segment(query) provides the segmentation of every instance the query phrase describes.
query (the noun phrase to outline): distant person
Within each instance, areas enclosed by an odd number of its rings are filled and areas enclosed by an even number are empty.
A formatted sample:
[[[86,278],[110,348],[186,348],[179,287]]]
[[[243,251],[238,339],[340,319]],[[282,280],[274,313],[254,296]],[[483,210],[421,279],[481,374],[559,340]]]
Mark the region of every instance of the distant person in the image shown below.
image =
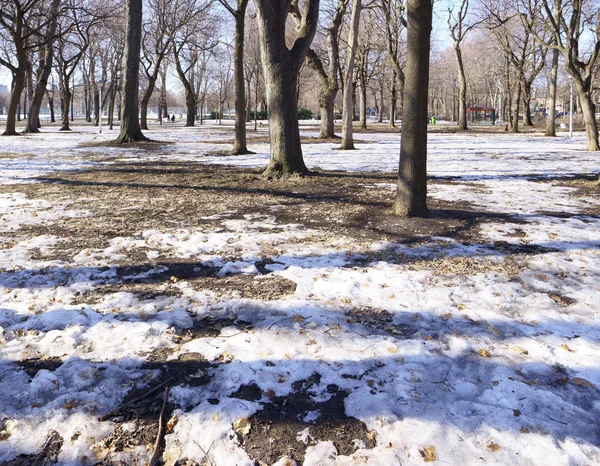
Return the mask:
[[[170,117],[168,113],[167,112],[166,117],[167,123],[170,119]]]
[[[175,117],[174,113],[171,117],[171,122],[174,123],[175,121]]]

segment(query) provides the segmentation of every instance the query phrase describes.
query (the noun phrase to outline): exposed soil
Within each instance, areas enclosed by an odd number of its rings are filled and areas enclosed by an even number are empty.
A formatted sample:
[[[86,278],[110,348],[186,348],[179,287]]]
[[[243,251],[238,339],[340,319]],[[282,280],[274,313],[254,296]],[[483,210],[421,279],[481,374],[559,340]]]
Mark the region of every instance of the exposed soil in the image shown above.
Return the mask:
[[[325,388],[331,396],[326,402],[316,402],[311,394],[311,390],[320,385],[320,374],[314,374],[307,380],[300,380],[293,384],[295,392],[285,397],[275,397],[265,403],[262,409],[249,418],[251,429],[247,436],[238,435],[249,455],[261,465],[269,465],[286,456],[302,465],[307,447],[314,445],[321,441],[332,441],[339,455],[350,455],[360,448],[373,448],[376,443],[374,434],[368,431],[364,423],[352,417],[347,416],[345,412],[344,401],[348,394],[339,390],[336,385],[330,385]],[[308,435],[301,439],[298,434],[308,428]]]

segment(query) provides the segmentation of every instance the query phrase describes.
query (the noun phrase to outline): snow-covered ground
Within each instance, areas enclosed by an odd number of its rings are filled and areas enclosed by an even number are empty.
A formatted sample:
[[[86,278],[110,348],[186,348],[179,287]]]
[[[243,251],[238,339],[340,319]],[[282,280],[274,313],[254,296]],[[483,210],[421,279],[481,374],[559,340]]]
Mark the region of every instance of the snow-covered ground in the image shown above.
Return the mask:
[[[169,400],[176,406],[163,455],[167,465],[188,459],[219,465],[254,465],[235,434],[268,400],[292,394],[294,382],[321,375],[308,391],[316,402],[324,402],[343,391],[346,414],[364,422],[376,445],[370,449],[358,438],[352,455],[339,455],[333,443],[311,441],[311,434],[323,412],[305,412],[306,429],[298,432],[299,441],[308,442],[304,465],[395,464],[497,464],[592,465],[600,462],[600,217],[580,213],[600,206],[600,198],[574,196],[576,189],[538,180],[600,172],[599,155],[582,151],[583,137],[550,139],[535,135],[431,134],[429,164],[431,197],[451,201],[465,201],[486,212],[509,214],[509,220],[490,220],[481,226],[476,242],[463,243],[447,237],[424,238],[417,246],[379,240],[367,245],[307,225],[278,223],[267,210],[235,219],[225,206],[216,226],[145,230],[128,237],[116,237],[103,247],[81,250],[71,258],[46,259],[69,236],[23,236],[19,232],[25,225],[51,225],[59,219],[94,216],[94,212],[80,208],[75,200],[27,199],[18,186],[57,171],[78,170],[125,161],[184,161],[254,167],[267,164],[268,144],[251,144],[254,155],[224,158],[226,132],[175,127],[151,131],[150,137],[174,143],[155,150],[79,145],[115,138],[115,131],[99,135],[82,126],[73,135],[54,132],[0,140],[0,183],[13,185],[0,199],[0,462],[41,451],[52,429],[64,439],[58,458],[60,464],[92,464],[105,459],[143,465],[152,455],[152,445],[131,445],[121,451],[108,450],[103,440],[113,432],[119,420],[99,421],[99,416],[117,407],[132,388],[153,387],[159,371],[143,365],[156,349],[169,349],[167,364],[198,353],[214,364],[207,371],[210,381],[205,386],[171,386]],[[157,296],[145,299],[128,292],[108,292],[95,302],[82,301],[81,296],[124,279],[119,262],[142,252],[149,259],[185,258],[218,270],[217,276],[249,275],[258,281],[281,277],[296,284],[294,294],[272,301],[195,289],[183,278],[156,284]],[[333,144],[308,144],[303,147],[308,167],[327,170],[394,172],[398,163],[398,134],[358,134],[358,151],[336,152]],[[205,316],[249,323],[247,330],[231,324],[217,334],[178,342],[173,334]],[[260,387],[262,399],[250,402],[229,396],[251,383]],[[26,372],[27,362],[58,360],[54,367]],[[382,183],[370,187],[391,193],[394,185]],[[157,269],[138,273],[147,276],[164,271]]]

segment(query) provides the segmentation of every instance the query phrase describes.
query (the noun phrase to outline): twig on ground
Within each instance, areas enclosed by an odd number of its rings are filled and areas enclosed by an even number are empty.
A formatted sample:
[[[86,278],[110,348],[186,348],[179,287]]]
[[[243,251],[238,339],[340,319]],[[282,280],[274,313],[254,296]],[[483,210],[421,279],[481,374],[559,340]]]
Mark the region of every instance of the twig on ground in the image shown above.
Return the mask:
[[[160,454],[160,446],[164,438],[165,433],[164,422],[164,418],[169,392],[169,386],[165,387],[163,403],[159,417],[158,433],[156,439],[154,446],[153,454],[150,461],[149,460],[148,466],[157,466]]]
[[[98,419],[101,421],[105,421],[114,416],[120,411],[125,408],[135,404],[153,394],[157,391],[174,381],[174,377],[170,377],[142,395],[134,399],[123,405],[113,409],[103,415]]]

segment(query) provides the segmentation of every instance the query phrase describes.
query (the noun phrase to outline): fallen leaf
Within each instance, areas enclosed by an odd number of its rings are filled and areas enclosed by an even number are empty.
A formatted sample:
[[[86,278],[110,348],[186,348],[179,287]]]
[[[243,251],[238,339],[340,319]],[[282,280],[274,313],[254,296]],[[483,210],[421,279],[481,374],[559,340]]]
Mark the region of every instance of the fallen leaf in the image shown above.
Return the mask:
[[[513,346],[512,349],[514,352],[520,355],[528,355],[528,350],[527,350],[520,346]]]
[[[492,442],[488,445],[488,449],[495,453],[501,450],[500,446],[497,444],[493,442]]]
[[[78,400],[72,399],[64,403],[63,408],[64,409],[73,409],[81,404],[77,401]]]
[[[370,430],[372,431],[368,431],[366,435],[368,440],[372,440],[371,441],[375,440],[377,433],[377,431],[375,430]]]
[[[167,424],[167,428],[170,430],[174,428],[176,425],[178,421],[178,419],[176,415],[173,415],[169,420]]]
[[[219,415],[220,414],[216,413],[212,416],[214,417],[212,418],[214,422],[217,422],[219,419]]]
[[[563,344],[562,343],[561,348],[562,348],[568,351],[574,353],[572,352],[576,352],[567,346],[569,345]]]
[[[485,357],[490,357],[490,355],[489,351],[481,349],[479,350],[477,350],[477,352],[480,356]]]
[[[577,377],[576,377],[572,379],[572,381],[575,385],[588,387],[589,388],[594,389],[596,388],[594,384],[585,379]]]
[[[436,454],[436,450],[434,446],[430,446],[428,447],[423,449],[419,449],[419,451],[424,460],[424,462],[433,462],[437,460],[438,458]]]
[[[167,450],[163,453],[163,458],[162,456],[164,466],[175,466],[178,462],[179,458],[181,454],[181,450],[179,448],[175,447],[171,447],[171,448]]]
[[[233,423],[233,428],[235,432],[243,436],[245,436],[249,434],[251,428],[251,424],[248,418],[244,417],[237,420]]]
[[[302,315],[298,314],[295,314],[292,319],[293,322],[297,323],[301,323],[305,321],[305,319]]]

